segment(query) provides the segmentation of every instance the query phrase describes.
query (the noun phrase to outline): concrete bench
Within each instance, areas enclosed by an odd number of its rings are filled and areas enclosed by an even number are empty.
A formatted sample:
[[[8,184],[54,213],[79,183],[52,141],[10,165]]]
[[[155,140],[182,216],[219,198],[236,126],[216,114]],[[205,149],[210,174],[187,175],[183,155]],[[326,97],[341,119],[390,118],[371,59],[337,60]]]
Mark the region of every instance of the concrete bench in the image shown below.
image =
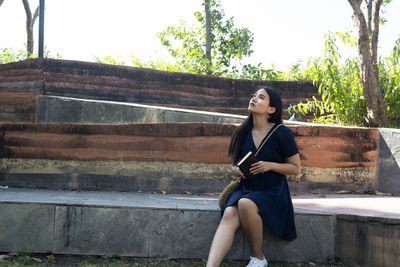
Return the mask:
[[[193,258],[202,259],[207,257],[209,248],[221,214],[217,205],[217,197],[205,196],[111,192],[47,190],[31,189],[0,189],[0,252],[52,253],[58,254],[98,255],[167,258]],[[299,261],[328,262],[337,257],[348,266],[360,265],[371,266],[397,266],[400,261],[400,224],[399,197],[370,196],[365,195],[294,195],[293,200],[298,238],[292,242],[282,241],[272,236],[268,229],[264,229],[264,253],[270,261]],[[226,258],[230,259],[247,260],[249,255],[249,248],[242,231],[238,230],[234,244]]]
[[[0,252],[19,252],[94,255],[171,258],[207,258],[213,235],[219,223],[220,213],[216,197],[204,196],[109,192],[91,192],[19,189],[0,189]],[[269,260],[326,262],[335,257],[335,231],[336,219],[334,214],[296,209],[295,214],[298,236],[294,242],[281,241],[274,237],[265,229],[264,253]],[[227,258],[232,259],[249,259],[249,249],[243,233],[240,229],[236,235],[234,244]]]

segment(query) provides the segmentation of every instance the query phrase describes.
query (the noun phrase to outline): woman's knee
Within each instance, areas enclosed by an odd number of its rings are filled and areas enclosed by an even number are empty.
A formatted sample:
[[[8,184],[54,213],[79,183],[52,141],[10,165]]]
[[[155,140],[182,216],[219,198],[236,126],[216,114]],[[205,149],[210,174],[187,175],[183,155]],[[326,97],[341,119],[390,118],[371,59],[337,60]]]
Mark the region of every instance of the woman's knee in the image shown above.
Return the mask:
[[[239,220],[239,215],[237,207],[233,206],[232,206],[225,208],[222,218],[223,221],[237,224],[239,226],[240,221]]]
[[[238,203],[238,209],[239,213],[246,212],[244,213],[249,213],[254,212],[258,213],[258,208],[254,201],[250,200],[252,199],[245,198],[241,198]]]

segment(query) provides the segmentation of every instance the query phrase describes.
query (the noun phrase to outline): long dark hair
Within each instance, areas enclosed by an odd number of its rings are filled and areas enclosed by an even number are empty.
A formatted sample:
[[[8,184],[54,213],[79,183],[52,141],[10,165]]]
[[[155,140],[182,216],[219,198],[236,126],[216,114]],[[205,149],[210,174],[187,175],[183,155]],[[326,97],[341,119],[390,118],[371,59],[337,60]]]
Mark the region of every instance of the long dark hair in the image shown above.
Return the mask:
[[[239,161],[241,153],[241,146],[244,138],[247,134],[253,127],[253,117],[251,113],[250,113],[240,126],[237,127],[233,133],[229,147],[228,154],[232,160],[232,164],[236,164]],[[265,90],[269,96],[270,100],[270,106],[275,107],[276,111],[272,114],[268,115],[267,120],[269,122],[278,123],[282,123],[282,102],[280,97],[278,93],[273,89],[269,87],[259,88]]]

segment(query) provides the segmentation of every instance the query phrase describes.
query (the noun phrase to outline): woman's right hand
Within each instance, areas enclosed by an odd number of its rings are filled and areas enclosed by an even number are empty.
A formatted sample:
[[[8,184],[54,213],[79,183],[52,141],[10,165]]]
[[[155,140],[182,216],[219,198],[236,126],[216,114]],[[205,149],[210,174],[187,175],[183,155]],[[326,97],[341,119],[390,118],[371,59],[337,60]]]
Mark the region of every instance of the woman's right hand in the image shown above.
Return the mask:
[[[236,178],[244,178],[244,176],[242,172],[240,171],[239,167],[236,166],[232,166],[231,168],[232,172],[232,175]]]

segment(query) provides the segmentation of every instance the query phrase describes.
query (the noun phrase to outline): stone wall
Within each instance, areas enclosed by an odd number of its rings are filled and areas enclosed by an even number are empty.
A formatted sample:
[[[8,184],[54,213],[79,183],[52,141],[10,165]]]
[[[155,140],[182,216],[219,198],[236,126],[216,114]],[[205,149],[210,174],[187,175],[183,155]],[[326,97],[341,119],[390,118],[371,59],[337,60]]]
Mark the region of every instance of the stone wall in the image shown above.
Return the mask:
[[[27,60],[16,63],[4,64],[0,64],[0,122],[34,122],[36,118],[36,96],[43,94],[43,61],[39,60]]]
[[[276,89],[281,95],[285,107],[311,97],[317,94],[317,88],[313,86],[312,81],[256,81],[240,79],[231,79],[211,76],[161,71],[141,68],[118,66],[95,63],[50,59],[31,59],[19,62],[0,65],[0,121],[17,121],[34,122],[37,110],[35,106],[35,96],[39,94],[111,101],[165,105],[176,107],[187,107],[206,110],[240,114],[246,113],[246,108],[251,94],[258,88],[265,86],[270,86]]]
[[[160,123],[156,124],[91,125],[57,124],[5,124],[0,126],[1,171],[0,184],[22,187],[36,184],[51,188],[69,189],[73,188],[98,190],[103,187],[109,190],[132,191],[164,191],[172,193],[181,193],[187,191],[194,193],[220,192],[230,179],[229,162],[227,150],[232,132],[236,126],[231,124],[195,123]],[[376,187],[376,176],[378,129],[319,126],[290,126],[294,133],[299,147],[303,170],[301,175],[288,177],[296,192],[307,192],[321,190],[365,190]]]

